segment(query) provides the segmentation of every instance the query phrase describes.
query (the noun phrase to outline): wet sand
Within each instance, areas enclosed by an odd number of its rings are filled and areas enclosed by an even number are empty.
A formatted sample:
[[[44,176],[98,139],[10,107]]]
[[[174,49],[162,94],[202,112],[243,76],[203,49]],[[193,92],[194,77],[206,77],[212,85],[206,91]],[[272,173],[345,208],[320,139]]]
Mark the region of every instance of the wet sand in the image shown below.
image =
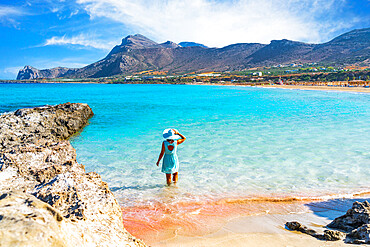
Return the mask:
[[[292,85],[265,85],[263,86],[259,86],[257,87],[268,88],[276,88],[291,89],[310,90],[315,90],[334,91],[353,92],[370,93],[370,88],[358,87],[344,87],[324,86],[312,86]]]
[[[297,221],[321,233],[325,230],[324,226],[347,211],[356,200],[360,201],[369,200],[369,193],[359,197],[355,196],[351,199],[309,200],[285,200],[281,201],[271,200],[236,201],[199,204],[174,205],[172,206],[164,205],[152,207],[131,209],[123,208],[124,225],[129,232],[142,239],[151,246],[172,247],[182,246],[186,247],[191,246],[296,246],[351,246],[342,241],[330,242],[318,240],[310,236],[285,229],[285,223],[289,221]]]
[[[230,220],[217,231],[213,233],[201,236],[184,236],[178,235],[169,239],[154,243],[153,246],[167,247],[214,246],[221,247],[264,246],[269,246],[273,247],[280,246],[308,246],[312,247],[327,246],[356,246],[358,245],[346,244],[342,241],[326,241],[318,240],[308,235],[299,232],[286,230],[284,226],[287,221],[298,221],[306,226],[315,230],[321,234],[325,229],[324,226],[331,222],[335,218],[344,214],[355,200],[351,199],[345,200],[335,200],[324,202],[313,202],[304,205],[308,209],[306,212],[282,214],[269,214],[253,216],[241,216]]]
[[[298,220],[313,228],[321,229],[322,228],[317,226],[326,225],[329,221],[318,217],[311,213],[309,213],[302,215],[276,215],[241,217],[230,221],[221,229],[215,233],[199,237],[194,237],[178,236],[174,238],[154,244],[153,246],[167,247],[184,246],[182,247],[207,246],[233,247],[252,246],[269,246],[273,247],[280,246],[337,246],[355,246],[346,244],[342,241],[328,242],[330,241],[321,241],[307,235],[297,232],[292,232],[287,230],[283,227],[286,221]]]

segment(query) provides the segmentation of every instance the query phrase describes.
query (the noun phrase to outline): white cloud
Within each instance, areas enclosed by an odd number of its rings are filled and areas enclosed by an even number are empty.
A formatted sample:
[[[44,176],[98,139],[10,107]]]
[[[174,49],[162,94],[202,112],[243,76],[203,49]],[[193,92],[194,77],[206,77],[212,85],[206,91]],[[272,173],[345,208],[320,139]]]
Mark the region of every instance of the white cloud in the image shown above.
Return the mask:
[[[73,16],[78,14],[80,12],[78,11],[80,10],[76,9],[70,13],[69,18],[71,18]]]
[[[115,44],[115,42],[110,42],[97,40],[91,37],[81,34],[76,36],[70,37],[66,37],[65,35],[60,37],[55,36],[49,39],[47,39],[43,46],[56,45],[76,45],[88,48],[93,48],[105,50],[109,50],[112,49]]]
[[[205,0],[135,0],[76,0],[82,5],[92,18],[107,18],[123,24],[131,29],[141,33],[159,41],[171,40],[176,42],[185,41],[193,41],[203,43],[209,46],[222,46],[239,42],[254,42],[267,43],[271,40],[284,38],[308,42],[320,42],[332,37],[332,33],[347,27],[351,27],[351,22],[339,21],[331,17],[336,15],[336,11],[344,6],[346,0],[231,0],[227,1]]]
[[[10,17],[13,16],[17,16],[25,14],[25,12],[19,8],[18,7],[4,6],[0,6],[0,18]]]
[[[21,8],[17,7],[9,6],[1,6],[0,4],[0,24],[10,25],[14,27],[15,28],[17,28],[19,24],[16,20],[16,18],[21,16],[28,15],[28,13]]]
[[[18,74],[18,71],[22,68],[24,67],[22,66],[18,66],[20,67],[8,67],[3,69],[3,74],[14,77]]]

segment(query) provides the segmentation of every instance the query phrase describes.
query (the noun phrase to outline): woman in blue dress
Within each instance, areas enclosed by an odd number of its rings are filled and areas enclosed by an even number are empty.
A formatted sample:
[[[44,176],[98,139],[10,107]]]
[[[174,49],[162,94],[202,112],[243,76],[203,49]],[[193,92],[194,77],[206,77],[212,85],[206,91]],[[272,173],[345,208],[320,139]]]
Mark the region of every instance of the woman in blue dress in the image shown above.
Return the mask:
[[[180,133],[175,129],[164,129],[163,136],[165,140],[162,144],[162,148],[156,165],[159,166],[159,163],[163,156],[162,172],[166,174],[167,185],[171,185],[171,174],[173,177],[172,179],[175,184],[178,180],[178,175],[179,163],[178,158],[176,153],[177,151],[177,146],[185,141],[186,137]]]

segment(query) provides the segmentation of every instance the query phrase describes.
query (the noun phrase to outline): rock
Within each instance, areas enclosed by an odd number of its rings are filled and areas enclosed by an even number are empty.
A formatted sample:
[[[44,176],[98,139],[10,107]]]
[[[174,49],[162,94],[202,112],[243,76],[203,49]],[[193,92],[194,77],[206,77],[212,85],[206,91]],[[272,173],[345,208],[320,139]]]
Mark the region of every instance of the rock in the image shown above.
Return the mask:
[[[0,196],[0,230],[0,246],[83,246],[83,239],[69,232],[77,227],[66,223],[60,213],[48,204],[41,201],[35,197],[27,193],[17,192],[9,192]]]
[[[285,224],[288,229],[298,231],[307,234],[316,238],[320,240],[333,241],[335,241],[340,240],[345,238],[345,234],[339,231],[330,230],[326,230],[325,229],[324,234],[320,234],[315,231],[315,230],[307,228],[308,227],[304,226],[298,222],[294,221],[292,222],[288,222]]]
[[[358,244],[370,244],[370,224],[366,224],[352,231],[348,234],[347,235],[345,242],[349,243]]]
[[[123,227],[121,209],[107,185],[97,173],[85,173],[84,166],[76,162],[76,152],[67,139],[88,123],[88,119],[94,114],[88,105],[67,103],[60,105],[21,109],[14,112],[0,115],[0,246],[146,246],[143,242],[132,237]]]
[[[346,234],[342,232],[334,230],[324,230],[323,240],[331,241],[335,241],[344,239],[346,236]]]
[[[345,239],[345,243],[360,244],[370,244],[370,204],[368,201],[360,202],[355,201],[353,204],[352,208],[347,211],[346,214],[335,219],[329,224],[326,226],[335,229],[339,229],[345,232],[334,230],[325,230],[323,234],[317,234],[315,230],[309,229],[298,222],[287,222],[286,227],[291,230],[299,231],[305,233],[322,240],[333,241]]]
[[[50,182],[41,184],[35,188],[33,195],[52,206],[59,209],[65,218],[69,218],[73,221],[81,220],[86,219],[84,212],[85,206],[80,197],[74,183],[76,182],[74,178],[68,173],[56,175]]]
[[[66,103],[62,105],[20,109],[11,114],[6,114],[0,115],[0,127],[1,131],[0,138],[0,150],[5,151],[18,149],[26,146],[29,148],[36,145],[42,147],[51,143],[67,139],[87,124],[88,120],[93,114],[91,108],[86,104],[76,104]]]
[[[316,237],[317,233],[316,231],[308,228],[299,223],[299,222],[294,221],[292,222],[288,222],[285,224],[288,229],[302,232],[303,233]]]
[[[352,208],[348,210],[346,214],[335,219],[329,224],[326,226],[330,228],[342,230],[348,232],[352,231],[357,228],[365,224],[370,224],[370,206],[369,202],[366,201],[362,202],[356,202],[358,201],[354,202]]]

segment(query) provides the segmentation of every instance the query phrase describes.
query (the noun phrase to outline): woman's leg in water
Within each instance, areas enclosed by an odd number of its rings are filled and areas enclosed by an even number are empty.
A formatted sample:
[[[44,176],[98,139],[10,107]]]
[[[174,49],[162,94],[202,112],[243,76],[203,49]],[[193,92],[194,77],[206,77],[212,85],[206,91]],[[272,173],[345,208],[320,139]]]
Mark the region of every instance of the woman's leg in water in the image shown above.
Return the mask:
[[[167,185],[170,185],[171,183],[171,174],[166,174],[166,179]]]
[[[178,182],[178,172],[177,172],[173,174],[173,182],[176,183]]]

